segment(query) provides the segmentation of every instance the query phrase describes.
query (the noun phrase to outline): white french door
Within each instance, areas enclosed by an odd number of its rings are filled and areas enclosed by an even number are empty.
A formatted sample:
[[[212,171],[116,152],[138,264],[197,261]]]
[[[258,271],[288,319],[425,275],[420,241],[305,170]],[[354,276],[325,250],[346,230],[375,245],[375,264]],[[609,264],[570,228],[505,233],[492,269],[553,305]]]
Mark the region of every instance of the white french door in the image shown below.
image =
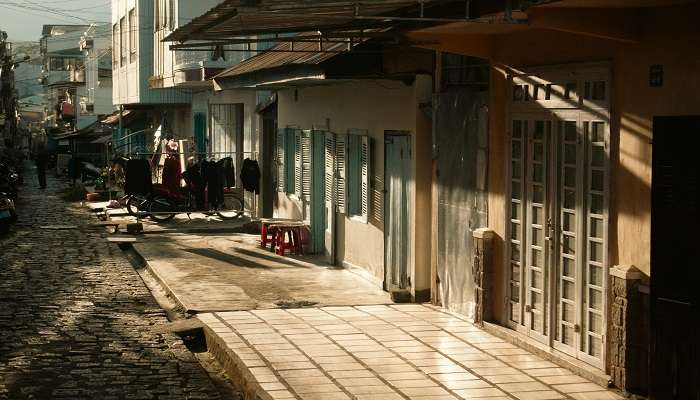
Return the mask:
[[[607,152],[608,122],[598,114],[577,110],[545,110],[540,112],[512,113],[510,124],[510,189],[508,213],[508,322],[510,326],[540,341],[596,366],[603,368],[605,317],[604,308],[607,267],[607,195],[608,191]]]

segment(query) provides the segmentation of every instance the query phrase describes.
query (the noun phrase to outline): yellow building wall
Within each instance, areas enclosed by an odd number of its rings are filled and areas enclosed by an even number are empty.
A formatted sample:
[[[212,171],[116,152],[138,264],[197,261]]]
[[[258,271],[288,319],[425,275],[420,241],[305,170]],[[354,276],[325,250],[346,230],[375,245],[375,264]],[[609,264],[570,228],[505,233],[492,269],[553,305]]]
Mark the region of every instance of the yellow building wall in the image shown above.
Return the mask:
[[[505,67],[542,66],[607,61],[611,64],[611,131],[609,257],[610,265],[634,265],[649,277],[650,271],[652,122],[654,116],[700,115],[700,26],[695,19],[700,5],[642,9],[628,12],[636,18],[631,31],[637,42],[626,42],[552,30],[534,29],[487,37],[482,46],[469,39],[480,37],[460,35],[457,30],[429,36],[440,40],[440,45],[432,48],[469,55],[480,54],[491,59],[489,119],[490,124],[489,187],[489,226],[496,231],[495,258],[497,269],[493,299],[497,320],[503,315],[505,293],[503,269],[506,200],[504,196],[506,173],[505,165],[507,106],[509,102]],[[649,87],[649,67],[658,64],[664,66],[664,87]]]
[[[341,134],[351,129],[366,129],[374,141],[373,168],[371,175],[376,177],[376,190],[382,191],[384,171],[384,131],[389,130],[406,131],[411,134],[413,147],[412,184],[412,195],[416,210],[412,214],[412,225],[411,265],[409,270],[413,271],[413,290],[429,288],[430,229],[430,168],[423,169],[420,165],[430,165],[431,124],[418,108],[420,103],[431,100],[431,76],[419,76],[412,86],[397,81],[381,80],[357,81],[310,87],[303,87],[296,89],[278,91],[278,124],[280,128],[289,127],[326,129]],[[367,271],[369,279],[380,286],[384,279],[384,229],[381,221],[360,222],[340,214],[337,219],[336,256],[339,265],[343,264],[361,267]],[[301,202],[292,195],[278,193],[278,204],[274,216],[300,219],[304,216]],[[383,206],[383,200],[371,204]]]

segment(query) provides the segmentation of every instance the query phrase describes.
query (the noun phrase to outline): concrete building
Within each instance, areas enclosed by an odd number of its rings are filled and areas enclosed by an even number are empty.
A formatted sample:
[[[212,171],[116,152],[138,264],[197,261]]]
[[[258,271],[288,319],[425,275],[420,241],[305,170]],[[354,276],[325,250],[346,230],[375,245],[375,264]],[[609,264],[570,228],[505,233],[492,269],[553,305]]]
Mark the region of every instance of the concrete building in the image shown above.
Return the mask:
[[[81,35],[88,29],[90,25],[44,25],[40,42],[41,55],[43,60],[42,83],[45,89],[47,102],[47,129],[59,132],[69,132],[78,128],[79,107],[78,88],[85,85],[84,70],[84,60],[79,47]]]
[[[78,129],[81,129],[93,122],[97,121],[99,117],[111,114],[115,109],[112,100],[112,52],[111,27],[107,24],[91,25],[80,38],[79,47],[84,57],[84,68],[79,74],[86,84],[78,89],[79,107]]]
[[[692,94],[699,90],[694,53],[700,33],[692,16],[699,11],[697,2],[683,1],[609,2],[560,1],[516,10],[506,8],[472,22],[457,22],[419,30],[411,36],[416,42],[435,43],[424,47],[486,59],[490,62],[488,182],[488,227],[493,233],[492,264],[484,265],[488,282],[485,304],[494,323],[511,329],[499,331],[525,343],[540,343],[556,360],[574,365],[582,362],[610,375],[613,383],[623,389],[661,399],[698,397],[697,334],[698,316],[698,295],[690,282],[698,282],[697,268],[688,268],[695,223],[697,219],[697,168],[691,166],[691,148],[697,145],[700,104]]]

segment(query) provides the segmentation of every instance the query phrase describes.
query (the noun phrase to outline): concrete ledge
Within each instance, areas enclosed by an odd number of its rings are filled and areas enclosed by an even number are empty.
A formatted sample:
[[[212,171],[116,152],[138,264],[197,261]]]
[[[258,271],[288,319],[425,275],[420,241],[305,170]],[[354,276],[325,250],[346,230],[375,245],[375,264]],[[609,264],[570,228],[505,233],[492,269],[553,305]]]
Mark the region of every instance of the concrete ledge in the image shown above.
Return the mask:
[[[217,360],[227,373],[229,378],[235,385],[243,390],[246,399],[261,400],[274,400],[274,398],[261,387],[260,383],[256,380],[248,367],[246,367],[244,361],[240,359],[236,353],[230,350],[223,339],[205,325],[203,329],[207,345],[207,349]]]
[[[488,332],[508,342],[524,349],[536,355],[554,363],[562,367],[570,370],[574,373],[595,383],[605,388],[608,388],[611,377],[600,370],[568,355],[564,353],[551,348],[542,343],[536,341],[523,334],[508,328],[489,322],[484,322],[483,329]]]
[[[609,269],[609,275],[622,279],[629,280],[640,280],[642,277],[642,273],[636,267],[632,266],[624,266],[616,265]]]

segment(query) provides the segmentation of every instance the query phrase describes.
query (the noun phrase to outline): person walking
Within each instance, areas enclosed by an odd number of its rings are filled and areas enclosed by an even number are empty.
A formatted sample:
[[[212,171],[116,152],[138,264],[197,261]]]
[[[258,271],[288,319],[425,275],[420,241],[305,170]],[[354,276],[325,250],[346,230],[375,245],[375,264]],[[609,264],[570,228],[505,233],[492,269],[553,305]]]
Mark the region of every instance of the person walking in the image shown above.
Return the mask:
[[[43,144],[38,144],[38,151],[35,157],[35,161],[39,183],[41,189],[46,189],[46,169],[48,162],[49,157],[48,153],[45,149]]]

